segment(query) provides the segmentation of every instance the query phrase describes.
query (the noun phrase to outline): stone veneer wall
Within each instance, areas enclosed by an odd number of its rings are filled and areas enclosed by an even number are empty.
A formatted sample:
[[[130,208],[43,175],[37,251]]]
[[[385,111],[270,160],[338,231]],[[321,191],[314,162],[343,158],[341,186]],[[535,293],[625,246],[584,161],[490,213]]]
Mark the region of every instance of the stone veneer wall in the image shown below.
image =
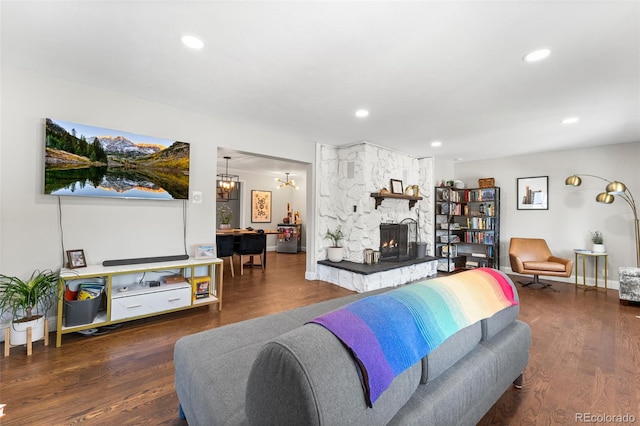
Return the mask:
[[[327,259],[326,249],[330,242],[324,238],[326,231],[340,225],[344,233],[345,260],[362,263],[364,248],[379,249],[379,225],[384,222],[396,223],[408,217],[418,221],[418,241],[427,243],[427,255],[433,252],[433,211],[432,194],[434,185],[433,180],[433,158],[418,158],[367,143],[360,143],[341,147],[321,145],[317,173],[317,223],[316,254],[317,259]],[[417,184],[420,188],[420,194],[423,198],[410,211],[407,200],[385,199],[379,207],[375,210],[375,199],[369,195],[384,187],[390,190],[390,179],[402,180],[404,186]]]

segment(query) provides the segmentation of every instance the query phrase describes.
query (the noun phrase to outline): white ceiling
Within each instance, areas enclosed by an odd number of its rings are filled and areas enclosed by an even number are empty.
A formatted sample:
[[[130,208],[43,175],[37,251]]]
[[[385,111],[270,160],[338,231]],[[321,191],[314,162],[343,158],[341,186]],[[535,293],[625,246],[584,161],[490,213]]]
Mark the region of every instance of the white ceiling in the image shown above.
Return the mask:
[[[420,157],[472,160],[569,148],[640,141],[640,3],[636,1],[330,1],[233,1],[1,1],[2,62],[188,110],[262,127],[309,141],[340,145],[366,141]],[[521,60],[525,54],[543,46],[553,51],[547,60],[531,64]],[[199,52],[186,48],[179,40],[186,33],[200,36],[206,45]],[[575,125],[561,125],[562,118],[577,115],[582,119]],[[353,116],[358,107],[371,110],[366,120]],[[439,149],[429,146],[435,139],[444,143]]]

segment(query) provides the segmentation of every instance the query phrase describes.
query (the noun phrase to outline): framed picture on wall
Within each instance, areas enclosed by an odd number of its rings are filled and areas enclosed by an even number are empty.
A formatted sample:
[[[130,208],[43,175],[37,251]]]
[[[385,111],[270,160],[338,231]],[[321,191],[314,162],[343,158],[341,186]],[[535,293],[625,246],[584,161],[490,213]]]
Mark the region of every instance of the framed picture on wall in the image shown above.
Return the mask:
[[[271,223],[271,191],[251,190],[251,222],[256,223]]]
[[[517,210],[548,210],[548,176],[540,176],[536,177],[517,178]]]
[[[218,187],[216,189],[216,201],[219,202],[225,202],[229,201],[230,197],[230,192],[224,191],[222,188]]]

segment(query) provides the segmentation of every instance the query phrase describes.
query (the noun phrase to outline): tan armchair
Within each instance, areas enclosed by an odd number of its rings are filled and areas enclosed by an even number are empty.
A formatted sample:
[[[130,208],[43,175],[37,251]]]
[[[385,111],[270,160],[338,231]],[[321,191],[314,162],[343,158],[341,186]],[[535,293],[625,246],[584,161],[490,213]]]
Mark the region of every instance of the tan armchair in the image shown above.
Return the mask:
[[[524,238],[511,238],[509,250],[509,255],[512,272],[520,274],[534,275],[533,282],[521,283],[524,287],[533,284],[541,284],[544,288],[548,287],[552,289],[551,284],[542,283],[538,280],[540,275],[547,276],[570,277],[572,272],[573,261],[569,259],[553,256],[545,240],[544,239]]]

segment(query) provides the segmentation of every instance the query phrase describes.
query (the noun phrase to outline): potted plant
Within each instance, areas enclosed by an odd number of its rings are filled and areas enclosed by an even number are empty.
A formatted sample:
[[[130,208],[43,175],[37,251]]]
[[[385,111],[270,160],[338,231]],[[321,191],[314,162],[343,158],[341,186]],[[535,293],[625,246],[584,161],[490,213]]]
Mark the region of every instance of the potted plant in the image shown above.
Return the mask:
[[[227,203],[217,209],[217,213],[219,221],[219,229],[231,229],[231,222],[233,217],[233,213],[231,209]]]
[[[344,248],[340,245],[340,241],[345,237],[341,229],[340,224],[332,231],[328,229],[325,235],[325,239],[330,239],[333,245],[327,248],[327,256],[329,261],[335,262],[339,262],[343,260],[344,254]]]
[[[0,274],[0,313],[10,312],[12,316],[10,331],[10,344],[14,346],[27,343],[27,330],[30,326],[32,330],[31,341],[36,341],[44,337],[44,326],[47,312],[57,300],[58,294],[59,273],[51,270],[35,270],[28,280],[24,281],[17,277],[12,277]]]
[[[590,232],[591,238],[591,240],[593,244],[592,251],[598,253],[604,253],[605,251],[605,247],[603,243],[603,236],[601,232],[599,231],[592,231],[594,232]]]

